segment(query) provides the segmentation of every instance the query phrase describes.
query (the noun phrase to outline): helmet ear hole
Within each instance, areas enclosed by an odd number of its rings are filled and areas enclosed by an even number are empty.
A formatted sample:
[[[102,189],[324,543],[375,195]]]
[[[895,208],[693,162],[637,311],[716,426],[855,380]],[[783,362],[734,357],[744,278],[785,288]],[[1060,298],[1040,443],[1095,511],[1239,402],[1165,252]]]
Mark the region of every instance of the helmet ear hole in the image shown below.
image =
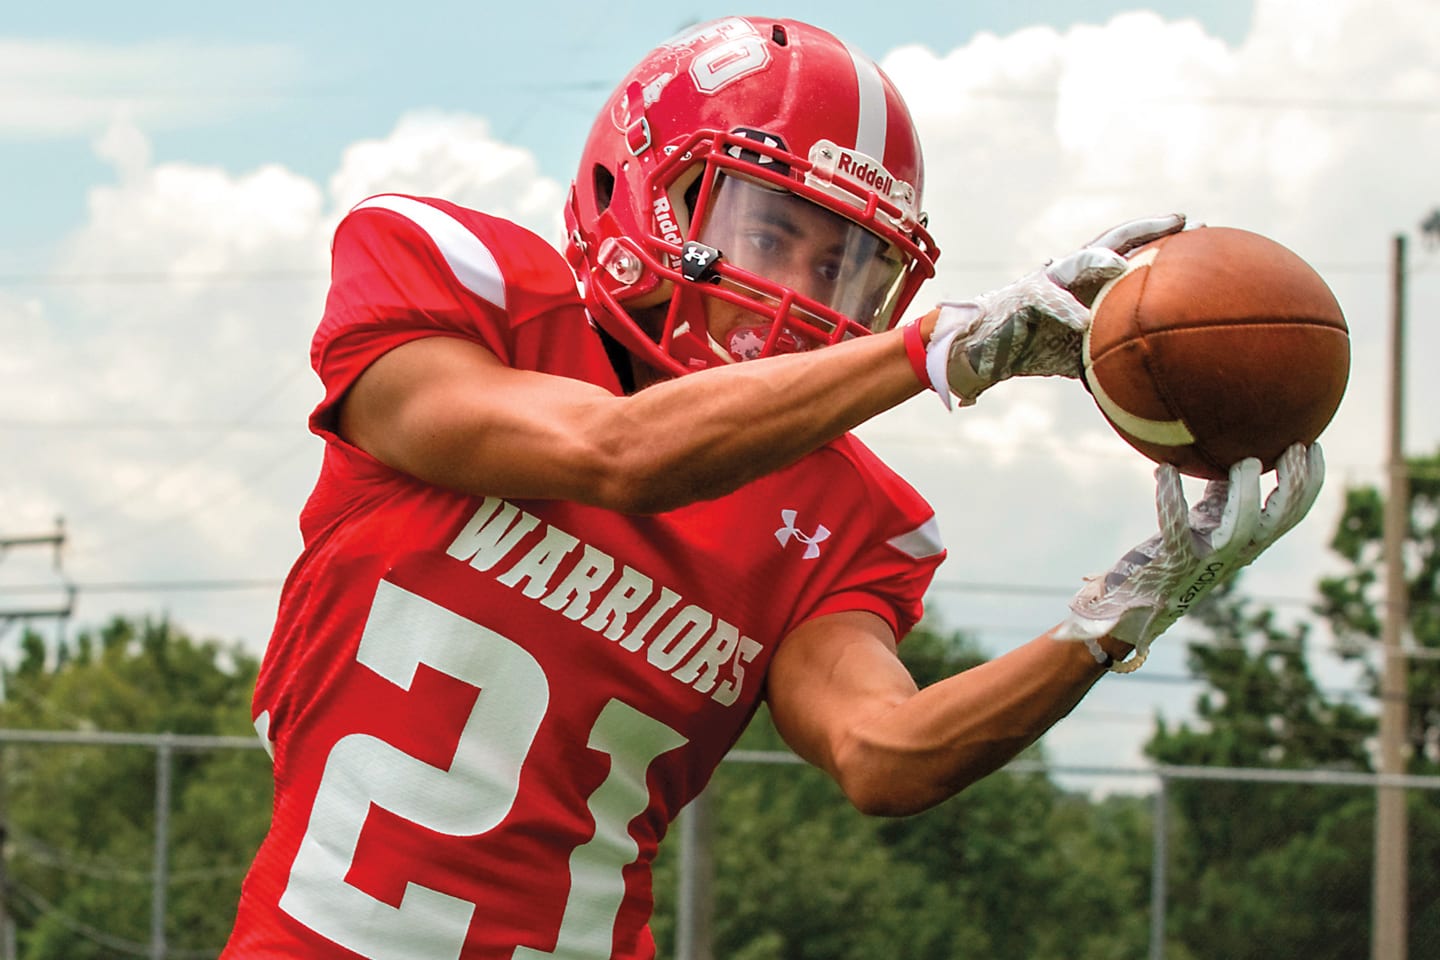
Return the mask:
[[[592,180],[596,202],[596,215],[603,213],[610,206],[613,196],[616,178],[612,172],[602,164],[596,163],[592,170]]]

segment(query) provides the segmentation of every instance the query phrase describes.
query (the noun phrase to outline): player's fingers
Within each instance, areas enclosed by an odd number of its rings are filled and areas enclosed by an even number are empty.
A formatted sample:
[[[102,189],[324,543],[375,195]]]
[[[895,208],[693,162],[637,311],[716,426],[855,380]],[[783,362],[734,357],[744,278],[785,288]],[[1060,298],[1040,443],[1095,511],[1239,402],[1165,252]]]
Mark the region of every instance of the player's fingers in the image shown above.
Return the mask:
[[[1191,508],[1189,512],[1188,523],[1192,533],[1206,542],[1220,524],[1229,495],[1229,480],[1225,480],[1212,480],[1208,482],[1201,497]]]
[[[1046,317],[1077,333],[1083,333],[1089,326],[1092,317],[1089,309],[1069,289],[1053,284],[1047,284],[1048,289],[1043,290],[1034,302]]]
[[[1280,535],[1282,520],[1289,515],[1289,506],[1300,491],[1305,471],[1305,455],[1303,445],[1295,444],[1286,450],[1276,462],[1277,484],[1266,500],[1261,514],[1256,536],[1257,540],[1268,543]]]
[[[1127,265],[1125,259],[1114,250],[1101,246],[1093,246],[1082,249],[1048,265],[1046,269],[1047,276],[1057,284],[1068,291],[1078,286],[1082,287],[1097,286],[1124,273]]]
[[[1194,548],[1190,524],[1190,512],[1185,496],[1179,472],[1172,464],[1162,464],[1155,470],[1156,484],[1156,506],[1161,538],[1166,549],[1173,553],[1182,551],[1193,556]]]
[[[1308,449],[1302,444],[1295,444],[1286,450],[1277,461],[1277,486],[1265,503],[1255,540],[1263,546],[1273,542],[1299,522],[1312,506],[1323,484],[1324,468],[1323,454],[1319,453],[1318,445]]]
[[[1325,471],[1324,456],[1320,446],[1317,442],[1308,448],[1300,444],[1293,445],[1281,458],[1281,466],[1287,466],[1286,475],[1282,480],[1289,487],[1273,536],[1278,537],[1300,522],[1312,507],[1323,486]]]
[[[1087,246],[1108,248],[1123,256],[1137,248],[1160,238],[1183,230],[1187,221],[1184,214],[1171,214],[1157,217],[1135,219],[1113,227],[1098,237]]]
[[[1216,551],[1234,552],[1248,545],[1254,538],[1260,519],[1260,504],[1259,481],[1262,466],[1257,458],[1246,458],[1231,466],[1229,477],[1228,494],[1223,514],[1211,542]]]

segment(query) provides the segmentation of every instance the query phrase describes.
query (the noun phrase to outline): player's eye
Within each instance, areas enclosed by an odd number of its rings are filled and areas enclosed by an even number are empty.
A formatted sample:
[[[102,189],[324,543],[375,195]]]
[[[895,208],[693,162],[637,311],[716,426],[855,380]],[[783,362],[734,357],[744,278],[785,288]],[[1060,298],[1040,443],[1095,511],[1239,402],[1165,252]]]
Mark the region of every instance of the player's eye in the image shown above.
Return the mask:
[[[783,248],[783,239],[777,232],[765,229],[753,229],[742,234],[742,238],[747,248],[758,254],[766,256],[773,256],[779,253]]]

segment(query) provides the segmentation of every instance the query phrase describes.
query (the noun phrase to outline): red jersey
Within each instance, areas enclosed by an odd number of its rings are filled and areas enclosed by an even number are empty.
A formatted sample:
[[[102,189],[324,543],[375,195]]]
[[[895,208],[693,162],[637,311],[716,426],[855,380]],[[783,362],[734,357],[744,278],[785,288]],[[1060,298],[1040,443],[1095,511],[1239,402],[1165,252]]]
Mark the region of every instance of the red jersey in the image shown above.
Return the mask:
[[[518,226],[442,202],[390,196],[362,203],[336,231],[333,284],[311,356],[327,392],[311,423],[327,444],[321,474],[301,517],[304,551],[287,581],[254,699],[256,722],[274,758],[275,802],[272,825],[246,880],[227,957],[448,958],[651,958],[651,864],[669,822],[703,787],[764,696],[765,666],[786,635],[810,618],[841,611],[871,610],[903,636],[920,616],[923,593],[942,556],[930,507],[856,440],[848,436],[727,496],[655,516],[631,516],[567,502],[476,497],[429,486],[374,461],[333,432],[334,405],[367,365],[393,346],[419,336],[461,336],[481,342],[507,364],[620,388],[558,252]]]

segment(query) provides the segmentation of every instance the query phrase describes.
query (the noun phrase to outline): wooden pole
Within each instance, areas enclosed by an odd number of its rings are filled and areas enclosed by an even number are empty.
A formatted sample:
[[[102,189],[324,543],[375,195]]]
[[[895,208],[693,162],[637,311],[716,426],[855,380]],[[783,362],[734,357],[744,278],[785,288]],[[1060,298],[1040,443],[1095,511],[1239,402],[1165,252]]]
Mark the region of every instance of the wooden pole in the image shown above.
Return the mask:
[[[1408,586],[1404,569],[1404,548],[1408,529],[1409,481],[1403,450],[1404,407],[1405,273],[1405,236],[1396,235],[1393,250],[1393,302],[1392,306],[1390,426],[1388,466],[1389,488],[1384,511],[1384,536],[1386,599],[1382,643],[1380,730],[1380,774],[1401,775],[1406,772],[1406,746],[1408,715],[1408,678],[1404,633],[1408,612]],[[1405,788],[1399,786],[1378,786],[1375,843],[1372,960],[1405,960],[1407,955],[1408,909],[1408,832]]]

